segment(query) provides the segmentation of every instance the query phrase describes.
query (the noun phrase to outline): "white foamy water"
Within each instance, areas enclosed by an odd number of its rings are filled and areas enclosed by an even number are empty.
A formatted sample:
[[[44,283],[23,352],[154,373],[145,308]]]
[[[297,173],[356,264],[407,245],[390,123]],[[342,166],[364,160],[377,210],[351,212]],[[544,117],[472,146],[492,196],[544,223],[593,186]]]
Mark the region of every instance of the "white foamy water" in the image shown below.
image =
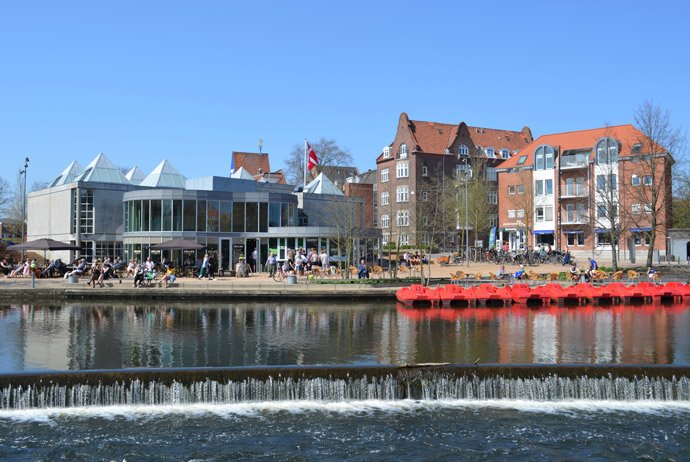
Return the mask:
[[[152,406],[139,405],[127,406],[103,406],[64,408],[53,408],[18,410],[0,410],[0,420],[20,422],[35,422],[52,423],[64,418],[88,419],[92,418],[111,419],[154,419],[174,415],[190,418],[215,417],[222,419],[253,418],[264,418],[279,413],[302,414],[316,413],[342,415],[364,415],[378,413],[402,414],[446,410],[511,410],[520,412],[556,414],[561,413],[616,413],[627,412],[657,415],[684,413],[690,413],[690,402],[666,401],[614,401],[582,400],[551,402],[543,402],[524,400],[369,400],[345,402],[288,401],[223,404],[160,405]]]

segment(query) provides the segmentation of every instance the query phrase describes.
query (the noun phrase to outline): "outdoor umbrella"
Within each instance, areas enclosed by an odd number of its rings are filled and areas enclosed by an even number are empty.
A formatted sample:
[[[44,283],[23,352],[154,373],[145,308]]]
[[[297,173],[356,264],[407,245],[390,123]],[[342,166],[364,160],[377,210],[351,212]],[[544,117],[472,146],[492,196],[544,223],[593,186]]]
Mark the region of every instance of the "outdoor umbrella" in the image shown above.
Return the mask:
[[[39,239],[37,240],[19,244],[12,246],[12,250],[18,251],[33,250],[51,251],[68,250],[80,250],[80,247],[71,244],[65,243],[51,239]]]
[[[175,239],[158,244],[151,245],[151,250],[194,250],[203,249],[205,246],[192,241],[187,240],[183,239]]]

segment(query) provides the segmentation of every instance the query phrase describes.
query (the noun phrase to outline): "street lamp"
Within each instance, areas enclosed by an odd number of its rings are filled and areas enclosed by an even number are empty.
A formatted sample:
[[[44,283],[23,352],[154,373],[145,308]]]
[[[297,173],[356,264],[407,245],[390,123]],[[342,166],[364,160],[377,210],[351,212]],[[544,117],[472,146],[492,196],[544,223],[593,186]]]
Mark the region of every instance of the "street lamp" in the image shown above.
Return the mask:
[[[469,255],[469,235],[468,214],[469,216],[468,207],[468,169],[466,168],[465,173],[465,218],[466,216],[465,225],[465,234],[466,234],[465,238],[466,250],[467,268],[471,267],[470,266]],[[468,158],[464,158],[466,167],[467,163]]]
[[[27,156],[25,159],[24,169],[19,172],[24,177],[23,180],[22,214],[21,231],[21,235],[22,243],[26,242],[25,241],[25,226],[26,204],[26,181],[27,171],[29,159]],[[22,260],[24,256],[24,252],[22,250]]]

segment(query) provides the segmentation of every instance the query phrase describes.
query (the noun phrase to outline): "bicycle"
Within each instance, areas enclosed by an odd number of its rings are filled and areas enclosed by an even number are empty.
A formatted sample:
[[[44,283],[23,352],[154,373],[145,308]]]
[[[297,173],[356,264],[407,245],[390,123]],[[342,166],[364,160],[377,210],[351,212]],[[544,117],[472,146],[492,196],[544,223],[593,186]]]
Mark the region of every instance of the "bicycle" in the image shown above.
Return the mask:
[[[274,272],[273,276],[273,280],[277,282],[281,282],[285,280],[287,277],[283,270],[282,265],[277,265],[276,271]]]

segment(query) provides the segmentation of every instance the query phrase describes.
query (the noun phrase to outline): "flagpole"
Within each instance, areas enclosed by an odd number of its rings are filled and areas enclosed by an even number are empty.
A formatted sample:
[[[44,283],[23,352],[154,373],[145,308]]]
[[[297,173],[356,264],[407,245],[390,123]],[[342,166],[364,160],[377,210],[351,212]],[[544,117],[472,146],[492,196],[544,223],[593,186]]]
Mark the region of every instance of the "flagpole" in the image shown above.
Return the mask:
[[[307,171],[307,140],[305,137],[304,154],[304,174],[303,187],[305,187],[306,189]]]

